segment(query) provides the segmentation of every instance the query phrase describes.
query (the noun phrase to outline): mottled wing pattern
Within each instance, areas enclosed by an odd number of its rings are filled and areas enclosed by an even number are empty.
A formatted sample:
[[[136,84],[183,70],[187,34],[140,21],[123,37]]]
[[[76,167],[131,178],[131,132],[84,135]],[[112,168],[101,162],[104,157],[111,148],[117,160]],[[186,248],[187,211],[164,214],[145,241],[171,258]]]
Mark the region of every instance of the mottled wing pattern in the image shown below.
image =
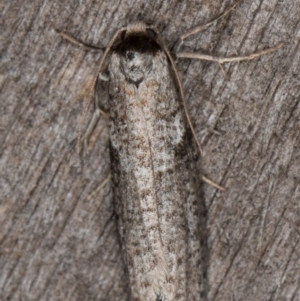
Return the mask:
[[[110,125],[111,153],[114,195],[125,262],[128,270],[132,301],[164,301],[205,300],[204,274],[205,256],[203,252],[205,241],[205,210],[201,196],[199,160],[199,155],[191,134],[166,54],[162,49],[153,53],[130,50],[122,56],[116,51],[112,53],[109,69],[111,82],[110,91]],[[134,67],[141,67],[135,72]],[[140,80],[140,69],[143,74]]]

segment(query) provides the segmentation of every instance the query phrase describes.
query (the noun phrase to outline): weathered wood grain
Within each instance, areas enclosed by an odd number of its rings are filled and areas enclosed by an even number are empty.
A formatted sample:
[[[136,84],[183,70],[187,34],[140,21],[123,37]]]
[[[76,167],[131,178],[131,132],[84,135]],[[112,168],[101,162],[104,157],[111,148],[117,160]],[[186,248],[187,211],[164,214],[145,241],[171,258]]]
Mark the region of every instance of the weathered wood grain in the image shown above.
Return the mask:
[[[101,53],[87,52],[63,40],[53,29],[60,29],[88,43],[105,46],[117,28],[139,19],[156,24],[164,37],[172,45],[179,34],[200,23],[205,23],[225,10],[234,1],[124,1],[114,2],[106,0],[82,1],[20,1],[0,1],[1,25],[0,112],[0,300],[127,300],[126,284],[120,252],[110,186],[96,190],[109,173],[108,134],[106,121],[102,117],[91,138],[89,152],[80,159],[76,154],[73,143],[84,100],[88,95]],[[285,45],[282,49],[253,61],[227,64],[225,68],[230,80],[226,81],[217,65],[210,62],[182,60],[178,63],[192,120],[204,151],[203,166],[206,176],[226,187],[226,192],[219,192],[210,186],[205,186],[208,218],[210,260],[209,265],[210,300],[300,300],[299,206],[300,194],[300,50],[300,7],[297,0],[278,1],[272,0],[255,1],[245,0],[230,14],[214,26],[187,42],[185,49],[209,54],[226,56],[249,53],[267,48],[284,40]]]

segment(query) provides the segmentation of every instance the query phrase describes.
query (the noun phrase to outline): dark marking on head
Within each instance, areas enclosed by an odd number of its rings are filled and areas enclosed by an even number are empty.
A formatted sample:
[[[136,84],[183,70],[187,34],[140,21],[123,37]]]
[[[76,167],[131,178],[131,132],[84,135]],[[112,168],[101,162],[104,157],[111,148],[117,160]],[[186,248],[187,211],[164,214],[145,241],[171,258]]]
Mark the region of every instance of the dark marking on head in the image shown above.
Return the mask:
[[[127,30],[123,30],[125,31],[121,31],[120,35],[120,39],[123,40],[124,40],[127,32]]]
[[[126,52],[126,59],[129,59],[127,60],[132,61],[135,57],[135,53],[131,51],[127,51],[129,52]]]
[[[121,41],[114,46],[113,45],[113,50],[120,54],[124,56],[128,51],[144,53],[150,53],[154,55],[159,51],[161,50],[161,46],[159,44],[156,40],[156,33],[151,29],[147,28],[145,32],[140,32],[129,34],[127,37],[125,30],[121,35]]]
[[[147,36],[153,39],[155,39],[157,36],[156,32],[152,29],[150,28],[146,28],[146,30]]]

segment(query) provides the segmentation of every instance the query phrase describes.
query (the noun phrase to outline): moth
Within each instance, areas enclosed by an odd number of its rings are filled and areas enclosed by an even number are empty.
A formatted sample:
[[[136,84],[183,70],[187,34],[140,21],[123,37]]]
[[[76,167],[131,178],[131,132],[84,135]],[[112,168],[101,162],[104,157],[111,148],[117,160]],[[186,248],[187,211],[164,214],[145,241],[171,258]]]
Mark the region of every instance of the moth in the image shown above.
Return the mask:
[[[110,145],[112,184],[124,261],[127,270],[132,301],[194,301],[207,300],[207,267],[208,261],[206,221],[206,212],[201,181],[200,147],[186,109],[182,87],[173,57],[155,27],[141,23],[133,23],[117,31],[106,48],[100,63],[98,73],[103,71],[104,62],[108,60],[109,100],[109,113]],[[279,45],[247,57],[223,59],[198,54],[176,53],[176,57],[187,57],[213,60],[220,64],[226,61],[234,61],[253,58],[274,50],[283,45]],[[85,139],[90,135],[101,110],[96,100],[96,112],[84,137]],[[197,27],[181,37],[182,39],[203,29],[203,27]],[[100,80],[108,80],[102,75]],[[230,8],[235,7],[240,1]]]
[[[199,163],[200,155],[185,113],[183,100],[180,95],[180,86],[176,80],[176,70],[171,66],[173,62],[155,28],[138,22],[127,27],[121,34],[121,40],[112,46],[109,66],[110,88],[110,109],[109,113],[110,145],[113,190],[125,264],[128,271],[132,301],[152,300],[198,300],[206,295],[204,287],[205,280],[203,256],[205,229],[203,218],[205,211],[200,182],[201,176]]]

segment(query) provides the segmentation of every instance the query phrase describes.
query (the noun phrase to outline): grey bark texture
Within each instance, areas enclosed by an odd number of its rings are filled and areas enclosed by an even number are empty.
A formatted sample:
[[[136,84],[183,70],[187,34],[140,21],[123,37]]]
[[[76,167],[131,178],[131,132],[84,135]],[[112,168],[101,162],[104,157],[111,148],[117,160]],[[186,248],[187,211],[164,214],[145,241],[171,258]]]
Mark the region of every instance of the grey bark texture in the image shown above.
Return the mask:
[[[98,189],[110,172],[107,121],[101,117],[90,140],[88,150],[80,158],[76,153],[74,144],[84,99],[88,98],[101,53],[89,52],[62,39],[54,29],[59,29],[87,43],[104,47],[117,29],[133,21],[139,20],[155,24],[170,46],[189,28],[209,21],[228,8],[234,1],[199,0],[195,1],[128,1],[91,0],[83,1],[12,0],[0,2],[1,24],[0,129],[0,300],[128,300],[128,292],[120,250],[110,184]],[[183,49],[218,56],[249,54],[285,42],[282,49],[254,60],[223,65],[230,80],[225,79],[217,63],[185,59],[177,61],[191,118],[203,149],[203,169],[206,176],[225,187],[227,191],[221,192],[205,184],[206,203],[208,210],[208,242],[210,258],[208,274],[210,300],[300,300],[300,151],[300,6],[298,0],[244,0],[228,15],[204,32],[188,39]]]

